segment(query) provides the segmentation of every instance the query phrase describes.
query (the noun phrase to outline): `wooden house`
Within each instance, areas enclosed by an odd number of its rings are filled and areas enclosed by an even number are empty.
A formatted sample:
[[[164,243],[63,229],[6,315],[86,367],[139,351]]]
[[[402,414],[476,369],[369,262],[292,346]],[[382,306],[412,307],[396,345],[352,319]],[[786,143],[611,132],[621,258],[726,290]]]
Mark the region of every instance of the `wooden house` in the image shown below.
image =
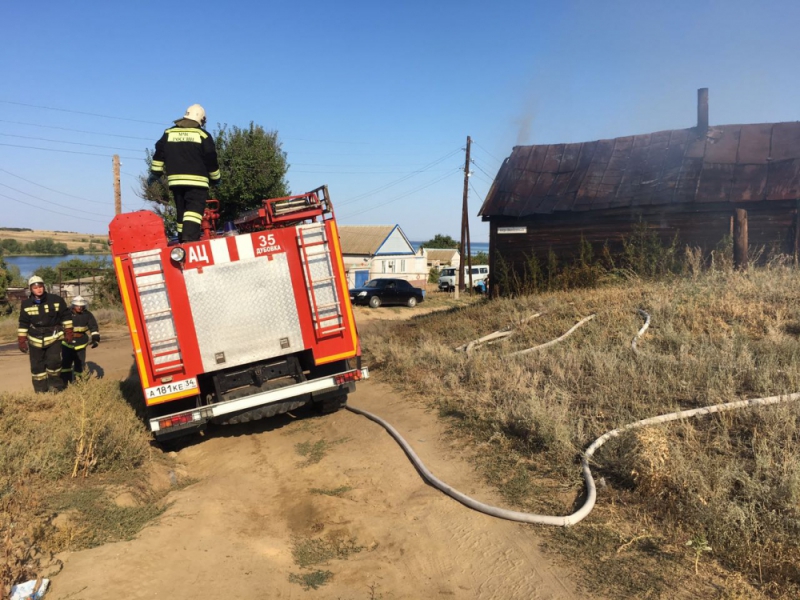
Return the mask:
[[[498,256],[520,274],[525,260],[532,255],[544,260],[551,250],[563,261],[575,256],[583,239],[598,249],[606,243],[613,252],[620,252],[623,238],[630,236],[636,227],[644,227],[658,235],[665,245],[676,239],[683,246],[699,247],[708,253],[728,234],[734,237],[734,256],[739,266],[747,266],[747,248],[778,245],[783,252],[798,255],[798,200],[800,196],[800,122],[708,126],[708,89],[698,90],[698,126],[582,143],[516,146],[503,164],[478,214],[490,224],[490,260],[493,271]]]

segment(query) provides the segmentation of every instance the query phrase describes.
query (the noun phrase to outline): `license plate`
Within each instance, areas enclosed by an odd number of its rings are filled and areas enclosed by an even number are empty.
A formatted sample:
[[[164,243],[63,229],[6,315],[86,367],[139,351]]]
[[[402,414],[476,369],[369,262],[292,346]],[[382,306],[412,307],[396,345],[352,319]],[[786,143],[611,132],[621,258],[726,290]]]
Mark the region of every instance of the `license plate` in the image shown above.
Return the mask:
[[[167,383],[145,389],[145,395],[148,400],[172,394],[174,393],[197,389],[197,382],[196,378],[188,378],[190,379]]]

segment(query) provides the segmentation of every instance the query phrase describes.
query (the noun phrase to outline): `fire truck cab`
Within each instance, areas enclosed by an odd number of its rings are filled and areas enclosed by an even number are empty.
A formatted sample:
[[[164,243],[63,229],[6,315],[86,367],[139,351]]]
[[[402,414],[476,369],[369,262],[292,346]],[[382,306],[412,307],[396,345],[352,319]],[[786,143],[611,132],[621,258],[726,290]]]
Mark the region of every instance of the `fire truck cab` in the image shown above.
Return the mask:
[[[344,270],[337,227],[325,185],[304,195],[264,200],[262,206],[228,223],[224,234],[217,235],[218,202],[210,199],[205,211],[201,240],[187,243],[168,242],[161,217],[147,210],[117,215],[108,229],[114,267],[128,324],[151,431],[159,442],[201,430],[209,423],[239,423],[283,413],[312,402],[322,413],[341,409],[356,381],[368,377],[368,369],[361,366],[361,352]]]

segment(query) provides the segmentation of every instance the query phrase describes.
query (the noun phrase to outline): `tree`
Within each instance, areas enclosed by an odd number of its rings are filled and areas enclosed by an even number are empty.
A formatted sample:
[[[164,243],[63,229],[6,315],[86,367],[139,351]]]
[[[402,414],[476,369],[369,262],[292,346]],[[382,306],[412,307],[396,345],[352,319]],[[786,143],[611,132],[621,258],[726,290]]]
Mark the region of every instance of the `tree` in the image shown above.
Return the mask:
[[[262,126],[252,123],[245,129],[234,126],[220,125],[212,134],[215,139],[221,174],[220,186],[211,189],[211,194],[219,200],[222,221],[232,220],[246,210],[260,207],[263,199],[289,195],[288,186],[285,176],[289,166],[286,160],[286,153],[282,150],[277,131],[266,131]],[[147,182],[148,172],[140,177],[141,197],[153,204],[153,210],[164,219],[168,235],[176,232],[174,202],[168,189],[165,176],[148,187]],[[146,159],[148,170],[152,160],[152,153],[148,151]]]
[[[454,249],[459,247],[459,243],[448,235],[436,234],[434,238],[420,245],[425,248]]]
[[[222,221],[231,220],[246,210],[260,207],[263,199],[281,197],[290,194],[285,176],[289,166],[286,160],[286,153],[282,151],[277,131],[265,131],[264,128],[251,122],[248,129],[244,129],[234,126],[228,129],[227,125],[220,126],[215,136],[222,179],[216,191],[216,197],[220,200]]]

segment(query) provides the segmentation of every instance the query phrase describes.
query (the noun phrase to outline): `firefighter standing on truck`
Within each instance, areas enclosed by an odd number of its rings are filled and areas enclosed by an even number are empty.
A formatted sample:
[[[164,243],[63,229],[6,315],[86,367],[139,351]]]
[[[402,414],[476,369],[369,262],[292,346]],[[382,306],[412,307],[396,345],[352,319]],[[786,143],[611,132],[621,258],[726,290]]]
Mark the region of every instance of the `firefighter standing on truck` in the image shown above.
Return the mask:
[[[176,209],[178,238],[181,243],[199,240],[201,232],[201,226],[210,184],[217,186],[220,180],[220,173],[216,149],[213,138],[203,127],[206,122],[205,110],[198,104],[194,104],[187,109],[183,118],[175,121],[175,127],[167,129],[156,144],[151,164],[148,185],[153,183],[166,172],[169,189],[174,198]]]
[[[55,391],[62,391],[66,385],[60,376],[61,362],[61,343],[62,338],[69,343],[73,342],[72,315],[65,301],[59,296],[46,292],[43,279],[34,275],[28,281],[30,296],[21,303],[18,334],[18,345],[20,350],[25,353],[29,352],[34,391],[38,393],[48,392],[48,386]]]
[[[62,341],[61,379],[66,383],[73,381],[75,375],[80,375],[84,369],[86,357],[86,348],[91,343],[92,348],[96,348],[100,341],[99,327],[93,314],[86,307],[88,302],[80,294],[72,299],[71,305],[73,328],[73,342]]]

